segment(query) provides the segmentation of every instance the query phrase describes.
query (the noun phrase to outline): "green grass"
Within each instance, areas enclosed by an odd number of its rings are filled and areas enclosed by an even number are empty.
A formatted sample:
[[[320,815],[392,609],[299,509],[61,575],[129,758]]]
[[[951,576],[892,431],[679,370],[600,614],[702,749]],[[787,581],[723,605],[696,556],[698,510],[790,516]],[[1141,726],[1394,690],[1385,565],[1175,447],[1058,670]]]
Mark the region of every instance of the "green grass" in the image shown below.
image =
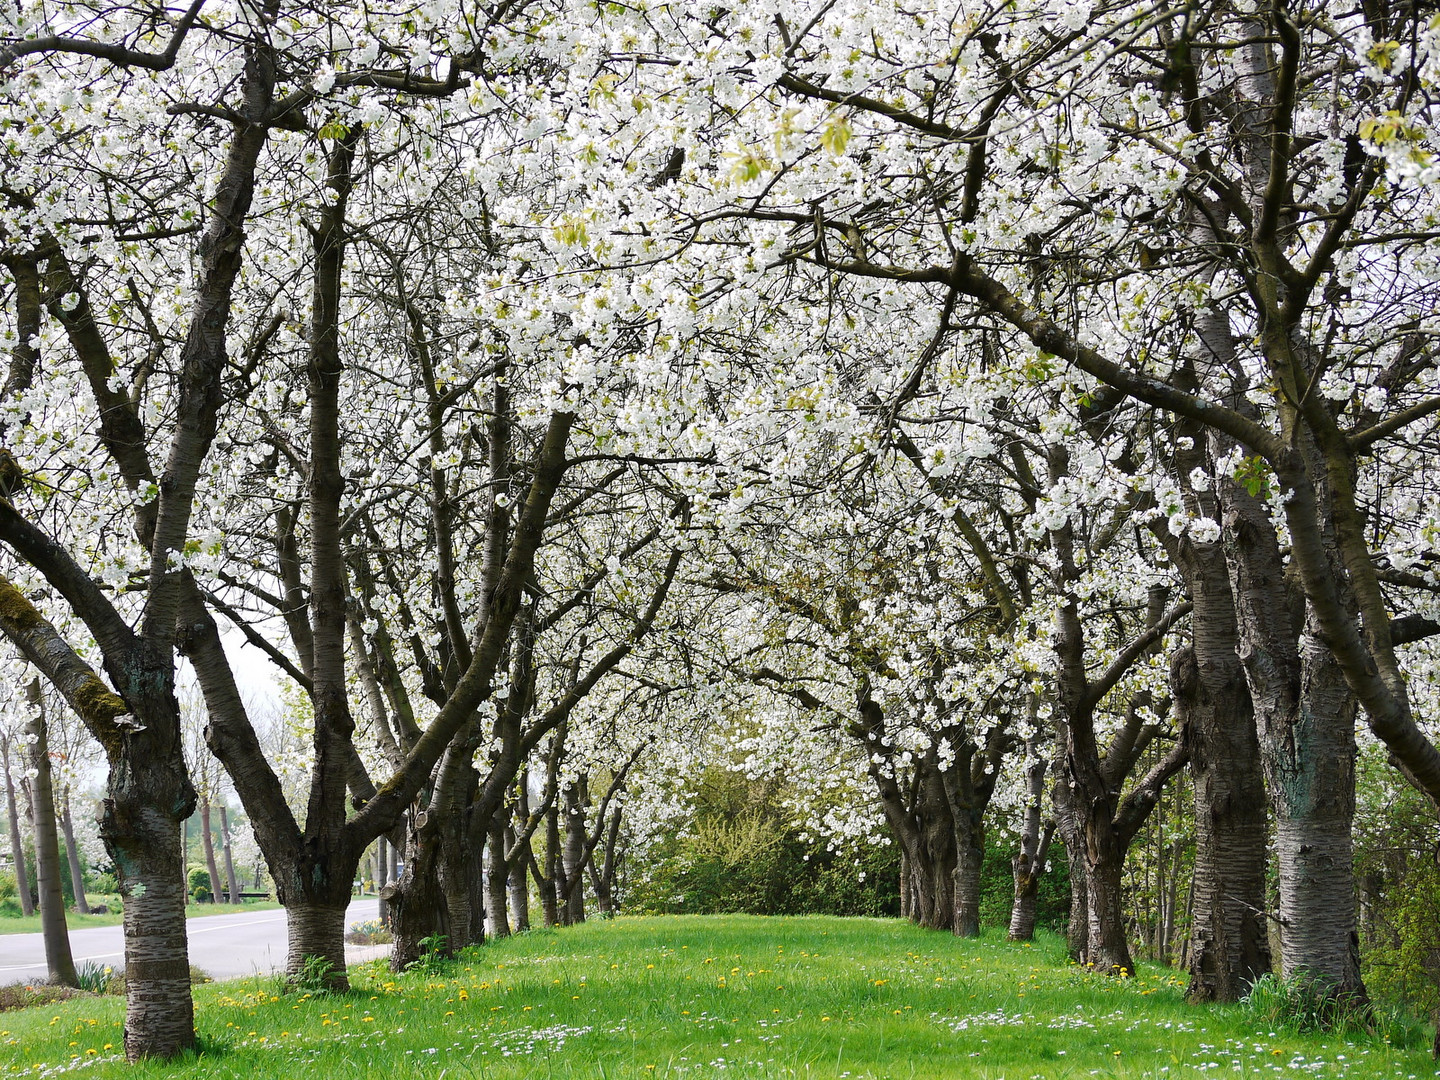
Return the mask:
[[[277,909],[281,906],[276,902],[256,901],[237,905],[225,904],[204,904],[188,903],[186,910],[187,918],[196,918],[256,911]],[[71,931],[93,927],[116,926],[123,924],[123,914],[118,912],[102,915],[81,915],[72,909],[66,911],[66,924]],[[40,933],[41,929],[40,917],[38,913],[32,916],[0,916],[0,934]]]
[[[393,976],[379,963],[352,970],[355,991],[346,995],[284,995],[276,979],[234,981],[195,989],[203,1052],[178,1064],[129,1067],[118,1059],[122,1005],[116,998],[79,1000],[0,1015],[0,1074],[56,1075],[82,1065],[83,1076],[288,1079],[292,1077],[502,1080],[642,1080],[702,1077],[815,1080],[910,1078],[1140,1078],[1245,1077],[1400,1078],[1437,1075],[1420,1028],[1395,1029],[1410,1044],[1402,1048],[1374,1035],[1344,1039],[1258,1028],[1241,1007],[1194,1007],[1184,1004],[1182,979],[1168,969],[1146,968],[1127,981],[1097,976],[1064,962],[1063,942],[1048,936],[1031,947],[1008,943],[996,934],[967,942],[891,920],[739,917],[627,918],[554,932],[536,932],[471,951],[440,974]]]

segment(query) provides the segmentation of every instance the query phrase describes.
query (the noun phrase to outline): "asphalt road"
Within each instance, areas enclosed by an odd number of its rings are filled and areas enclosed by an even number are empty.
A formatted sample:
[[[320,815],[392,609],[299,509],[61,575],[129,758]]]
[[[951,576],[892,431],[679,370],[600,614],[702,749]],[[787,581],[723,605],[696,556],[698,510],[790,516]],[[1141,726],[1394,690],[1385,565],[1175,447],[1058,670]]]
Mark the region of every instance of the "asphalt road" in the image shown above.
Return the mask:
[[[190,962],[217,979],[268,973],[285,968],[287,937],[284,910],[273,910],[187,919]],[[41,980],[48,976],[41,934],[0,935],[0,984]],[[79,929],[70,933],[72,951],[77,967],[88,961],[118,967],[123,965],[123,936],[121,926]],[[346,912],[346,924],[378,917],[378,899],[368,898],[353,901]],[[389,946],[357,950],[347,946],[347,960],[351,962],[383,953]]]

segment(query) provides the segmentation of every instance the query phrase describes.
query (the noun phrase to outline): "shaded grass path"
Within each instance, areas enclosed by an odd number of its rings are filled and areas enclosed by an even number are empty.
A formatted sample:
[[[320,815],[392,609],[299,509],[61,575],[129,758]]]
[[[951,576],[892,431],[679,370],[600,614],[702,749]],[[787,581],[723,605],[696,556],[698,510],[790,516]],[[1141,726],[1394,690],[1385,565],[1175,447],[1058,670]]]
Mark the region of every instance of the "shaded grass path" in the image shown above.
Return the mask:
[[[228,982],[195,990],[203,1053],[176,1065],[128,1067],[116,1058],[122,1005],[115,999],[90,999],[0,1015],[0,1076],[70,1074],[89,1077],[284,1078],[461,1077],[479,1080],[644,1080],[685,1077],[838,1078],[1108,1078],[1279,1077],[1408,1078],[1439,1075],[1418,1030],[1403,1048],[1376,1037],[1305,1036],[1263,1029],[1239,1007],[1192,1007],[1184,1004],[1182,979],[1169,969],[1147,968],[1127,981],[1096,976],[1065,962],[1063,941],[1046,936],[1032,946],[1007,943],[998,934],[967,942],[894,920],[726,916],[627,918],[553,932],[535,932],[487,946],[439,969],[396,977],[377,964],[352,969],[355,992],[342,996],[284,994],[275,980]]]

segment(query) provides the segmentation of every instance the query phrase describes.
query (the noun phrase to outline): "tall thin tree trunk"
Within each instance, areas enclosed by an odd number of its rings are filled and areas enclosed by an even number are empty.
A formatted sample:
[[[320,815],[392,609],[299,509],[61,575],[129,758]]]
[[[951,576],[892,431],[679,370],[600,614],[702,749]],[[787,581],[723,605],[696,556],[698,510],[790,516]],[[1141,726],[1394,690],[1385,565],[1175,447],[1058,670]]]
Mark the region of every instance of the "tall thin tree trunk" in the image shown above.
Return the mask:
[[[234,904],[241,903],[240,889],[238,885],[233,858],[233,852],[230,833],[228,826],[228,813],[226,804],[222,801],[218,807],[221,832],[223,860],[229,903]]]
[[[510,815],[508,808],[501,808],[492,818],[489,824],[486,849],[487,855],[485,871],[486,911],[491,933],[494,937],[505,937],[510,935],[509,915],[507,908],[510,871],[505,852],[505,824]]]
[[[46,716],[38,677],[32,680],[27,689],[27,702],[32,712],[26,726],[29,743],[31,805],[36,857],[36,873],[43,939],[50,982],[67,986],[79,986],[68,935],[63,898],[61,869]]]
[[[1043,824],[1032,855],[1018,854],[1012,862],[1012,870],[1014,877],[1014,896],[1008,934],[1010,941],[1033,941],[1037,917],[1039,884],[1046,869],[1050,847],[1055,831],[1054,820],[1046,820]]]
[[[67,852],[76,910],[83,915],[88,915],[91,911],[86,897],[84,878],[75,837],[71,812],[71,799],[70,788],[67,784],[62,790],[60,824]]]
[[[1085,951],[1089,933],[1088,895],[1082,835],[1074,814],[1072,792],[1064,779],[1060,778],[1054,783],[1052,798],[1056,808],[1057,830],[1061,837],[1067,859],[1070,891],[1070,910],[1066,933],[1068,954],[1071,960],[1079,962]]]
[[[376,869],[376,887],[379,898],[378,917],[382,926],[389,926],[390,922],[389,902],[387,898],[390,872],[390,858],[389,846],[385,837],[381,836],[376,841],[375,855]]]
[[[207,795],[200,805],[200,824],[204,857],[211,884],[211,903],[218,903],[222,894],[220,880],[211,831],[211,806]]]
[[[1267,816],[1251,702],[1232,646],[1224,659],[1209,655],[1201,665],[1198,646],[1177,651],[1172,666],[1172,690],[1191,753],[1196,851],[1194,876],[1195,912],[1191,933],[1189,998],[1194,1001],[1236,1002],[1271,965],[1264,912]],[[1204,632],[1199,599],[1194,624],[1197,638]]]
[[[954,912],[953,932],[960,937],[978,937],[980,933],[981,876],[984,854],[983,831],[977,821],[970,829],[957,830],[957,855],[953,878]]]
[[[1123,877],[1124,849],[1114,834],[1114,830],[1102,827],[1091,829],[1086,838],[1085,871],[1087,890],[1086,902],[1089,925],[1089,934],[1086,952],[1086,965],[1107,974],[1133,974],[1135,969],[1126,934]]]
[[[1364,1001],[1364,989],[1358,971],[1350,833],[1354,802],[1354,705],[1311,612],[1294,597],[1268,507],[1229,476],[1219,475],[1216,486],[1223,512],[1223,538],[1238,629],[1238,651],[1253,702],[1262,766],[1275,819],[1280,901],[1282,973],[1327,984],[1333,997]],[[1229,320],[1216,309],[1201,317],[1203,378],[1229,388],[1228,403],[1245,411],[1244,382]],[[1256,101],[1272,96],[1274,71],[1265,47],[1258,44],[1241,53]],[[1322,522],[1321,538],[1336,581],[1345,582],[1331,522]],[[1211,428],[1206,435],[1212,460],[1223,460],[1236,448],[1233,440]],[[1302,447],[1322,488],[1327,470],[1313,444]],[[1343,605],[1354,601],[1347,587],[1341,588]],[[1264,153],[1253,156],[1257,168],[1266,165]],[[1332,505],[1322,490],[1316,494],[1321,505]]]
[[[1042,809],[1047,762],[1042,750],[1042,738],[1038,732],[1027,737],[1027,784],[1025,814],[1023,818],[1019,850],[1012,860],[1014,895],[1008,936],[1011,941],[1028,941],[1033,939],[1036,917],[1039,878],[1044,869],[1050,840],[1054,827],[1053,822],[1042,823]]]
[[[528,866],[533,857],[530,842],[528,838],[523,843],[516,846],[510,855],[508,881],[510,907],[513,913],[514,926],[516,933],[522,933],[530,929],[530,900],[528,880]]]
[[[3,761],[5,777],[7,815],[12,858],[23,916],[32,917],[35,911],[26,864],[20,817],[17,808],[14,782],[10,765],[10,739],[0,737],[0,757]]]
[[[899,894],[900,918],[908,919],[912,918],[911,905],[910,870],[909,859],[902,845],[899,860]]]
[[[547,809],[545,817],[546,831],[546,849],[542,868],[538,861],[532,865],[541,896],[544,925],[547,930],[560,924],[560,896],[563,884],[563,866],[559,854],[560,840],[558,800],[553,800]]]

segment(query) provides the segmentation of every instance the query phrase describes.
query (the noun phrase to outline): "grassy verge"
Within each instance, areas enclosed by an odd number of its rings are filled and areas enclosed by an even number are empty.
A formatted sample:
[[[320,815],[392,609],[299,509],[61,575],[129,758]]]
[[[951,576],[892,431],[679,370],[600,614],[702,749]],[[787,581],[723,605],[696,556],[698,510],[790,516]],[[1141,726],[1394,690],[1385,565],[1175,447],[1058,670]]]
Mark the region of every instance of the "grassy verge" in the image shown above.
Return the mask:
[[[187,918],[194,918],[275,909],[280,907],[279,903],[256,901],[237,905],[225,904],[187,904]],[[93,927],[118,926],[123,923],[123,914],[118,912],[102,915],[82,915],[72,910],[67,910],[66,915],[67,926],[71,931]],[[38,914],[29,917],[19,916],[0,917],[0,935],[27,933],[37,933],[41,932],[40,917]]]
[[[1061,941],[1047,937],[1031,947],[1006,943],[998,935],[967,942],[884,919],[672,917],[622,920],[502,940],[433,971],[393,977],[378,963],[352,971],[355,990],[347,995],[285,995],[276,980],[243,980],[195,988],[203,1052],[178,1064],[129,1067],[119,1061],[121,1002],[112,998],[71,1001],[0,1016],[0,1075],[53,1075],[74,1069],[95,1077],[277,1078],[466,1077],[478,1080],[643,1080],[697,1077],[804,1080],[1113,1078],[1161,1080],[1207,1076],[1397,1078],[1437,1075],[1419,1027],[1348,1039],[1270,1030],[1239,1007],[1187,1007],[1177,974],[1155,967],[1120,982],[1066,964]]]

